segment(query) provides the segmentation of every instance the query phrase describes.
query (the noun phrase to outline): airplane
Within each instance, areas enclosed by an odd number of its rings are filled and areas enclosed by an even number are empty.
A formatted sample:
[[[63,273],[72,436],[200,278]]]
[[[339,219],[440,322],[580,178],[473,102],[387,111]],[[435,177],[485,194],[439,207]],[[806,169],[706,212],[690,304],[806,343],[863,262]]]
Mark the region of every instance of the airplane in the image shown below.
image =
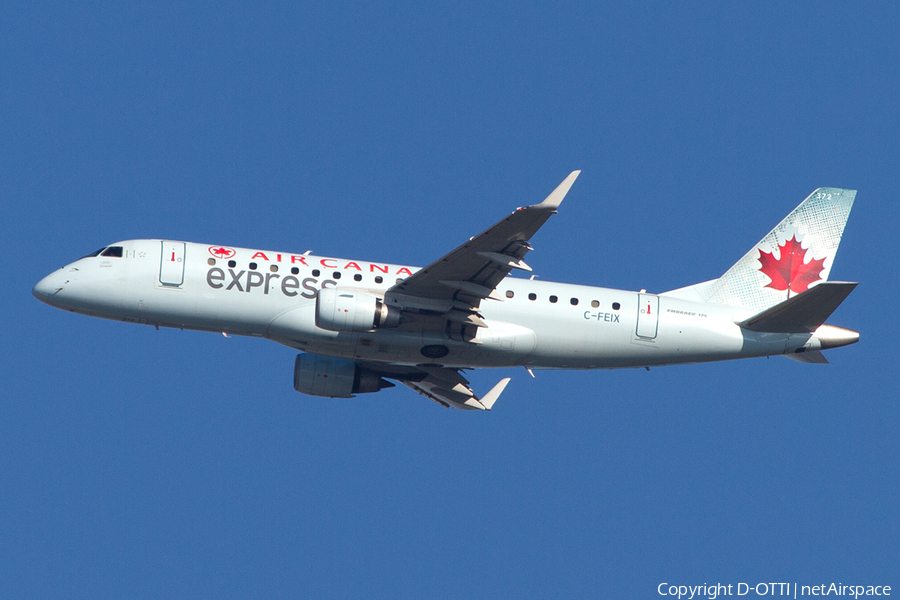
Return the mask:
[[[561,283],[511,276],[512,271],[531,272],[524,260],[536,232],[556,211],[581,171],[574,171],[541,203],[523,207],[423,268],[403,265],[157,239],[128,240],[106,246],[42,278],[32,292],[43,303],[72,312],[124,322],[265,338],[302,352],[295,359],[293,385],[297,392],[313,396],[345,398],[393,387],[396,380],[444,407],[490,411],[511,379],[506,376],[484,395],[475,394],[463,372],[478,368],[524,367],[533,376],[536,369],[604,369],[649,367],[779,355],[806,363],[828,363],[821,351],[858,342],[859,332],[824,323],[858,283],[827,280],[857,191],[837,188],[818,188],[719,278],[658,294]]]

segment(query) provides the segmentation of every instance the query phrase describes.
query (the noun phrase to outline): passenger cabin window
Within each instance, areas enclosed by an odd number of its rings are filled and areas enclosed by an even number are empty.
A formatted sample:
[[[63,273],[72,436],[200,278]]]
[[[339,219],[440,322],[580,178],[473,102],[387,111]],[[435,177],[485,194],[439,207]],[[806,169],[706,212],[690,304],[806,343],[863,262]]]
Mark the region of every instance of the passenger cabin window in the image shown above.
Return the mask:
[[[532,301],[534,301],[537,299],[537,295],[534,293],[529,293],[528,295],[528,299]]]
[[[375,282],[376,284],[380,284],[383,282],[383,278],[380,276],[376,276],[375,278]]]
[[[570,300],[570,304],[574,306],[577,306],[579,302],[580,301],[576,298],[571,298]]]
[[[361,281],[362,281],[362,275],[360,274],[355,274],[354,276],[354,280],[358,282]]]
[[[252,270],[256,270],[258,266],[257,263],[253,262],[250,262],[249,265],[249,269]]]
[[[213,258],[209,258],[207,261],[209,266],[215,266],[216,262],[217,261]]]
[[[510,290],[507,290],[505,294],[507,298],[513,298],[514,296],[514,292]]]
[[[549,296],[549,300],[551,303],[555,303],[558,301],[558,297],[554,295]]]
[[[312,272],[313,277],[317,277],[320,275],[320,271],[318,269],[314,269]]]
[[[299,274],[299,268],[297,267],[293,267],[291,268],[291,272],[294,276],[295,275]]]
[[[591,303],[591,307],[595,308],[599,307],[599,301],[596,300],[592,300]]]
[[[107,248],[102,252],[101,256],[108,257],[117,257],[121,258],[123,255],[123,247],[119,246],[112,246]]]
[[[619,310],[620,308],[620,303],[616,302],[615,301],[612,305],[613,310]]]
[[[233,268],[236,267],[236,261],[232,260],[229,260],[228,263],[227,262],[229,268]]]
[[[274,265],[270,265],[270,271],[274,273],[278,271],[278,266],[273,264]]]

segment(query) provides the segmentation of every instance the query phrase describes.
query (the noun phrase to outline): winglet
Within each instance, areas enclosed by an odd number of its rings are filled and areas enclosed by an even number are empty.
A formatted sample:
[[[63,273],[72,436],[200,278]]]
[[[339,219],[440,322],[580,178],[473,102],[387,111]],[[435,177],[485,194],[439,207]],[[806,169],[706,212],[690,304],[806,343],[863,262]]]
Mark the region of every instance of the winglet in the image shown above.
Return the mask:
[[[509,382],[511,378],[505,378],[500,381],[487,393],[480,399],[480,403],[484,406],[485,410],[491,411],[492,407]]]
[[[568,192],[581,171],[577,170],[569,174],[566,178],[544,201],[538,204],[527,207],[532,209],[549,210],[556,210]]]

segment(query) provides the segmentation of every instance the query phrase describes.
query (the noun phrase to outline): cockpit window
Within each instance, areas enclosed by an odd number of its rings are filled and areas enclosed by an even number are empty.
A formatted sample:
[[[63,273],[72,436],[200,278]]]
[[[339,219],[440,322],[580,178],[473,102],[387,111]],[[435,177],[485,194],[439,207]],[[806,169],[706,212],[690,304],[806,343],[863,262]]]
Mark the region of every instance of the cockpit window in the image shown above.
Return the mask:
[[[107,248],[105,247],[102,248],[83,257],[82,258],[96,257],[97,256]]]
[[[112,246],[107,248],[103,251],[101,255],[105,257],[123,257],[123,247],[119,246]]]

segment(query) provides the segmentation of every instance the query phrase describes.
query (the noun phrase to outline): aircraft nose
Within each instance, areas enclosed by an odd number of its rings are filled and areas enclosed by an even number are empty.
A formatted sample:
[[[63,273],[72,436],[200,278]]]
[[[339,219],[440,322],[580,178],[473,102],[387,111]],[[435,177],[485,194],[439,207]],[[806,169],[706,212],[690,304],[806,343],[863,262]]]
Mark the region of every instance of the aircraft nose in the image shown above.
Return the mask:
[[[61,269],[48,275],[39,281],[34,287],[32,291],[33,295],[39,300],[48,304],[54,304],[53,299],[63,288],[64,284],[62,278]]]

